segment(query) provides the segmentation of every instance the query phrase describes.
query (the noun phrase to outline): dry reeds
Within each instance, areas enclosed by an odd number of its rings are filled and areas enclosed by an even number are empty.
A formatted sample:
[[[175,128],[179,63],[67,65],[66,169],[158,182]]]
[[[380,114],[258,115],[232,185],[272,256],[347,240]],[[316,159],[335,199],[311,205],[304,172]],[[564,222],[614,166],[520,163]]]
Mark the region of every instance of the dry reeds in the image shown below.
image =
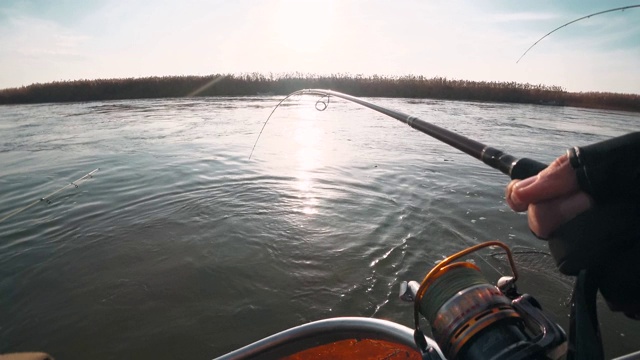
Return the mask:
[[[320,75],[296,73],[275,75],[271,74],[249,73],[251,74],[218,74],[206,76],[181,76],[88,80],[62,81],[0,90],[0,104],[20,104],[54,102],[74,102],[106,100],[199,96],[242,96],[262,94],[285,95],[304,88],[324,88],[364,97],[388,97],[423,98],[560,105],[635,111],[640,111],[640,95],[590,92],[586,93],[570,93],[557,86],[536,85],[511,82],[497,82],[454,80],[442,77],[428,78],[412,75],[395,77],[389,76],[367,76],[346,74]]]

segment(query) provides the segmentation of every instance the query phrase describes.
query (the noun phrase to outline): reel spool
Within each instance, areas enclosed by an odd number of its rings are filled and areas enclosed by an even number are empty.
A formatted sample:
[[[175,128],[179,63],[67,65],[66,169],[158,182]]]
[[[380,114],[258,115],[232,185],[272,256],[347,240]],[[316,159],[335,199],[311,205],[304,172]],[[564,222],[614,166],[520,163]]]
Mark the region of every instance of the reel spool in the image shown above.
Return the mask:
[[[445,259],[430,271],[422,282],[416,295],[414,315],[417,345],[425,352],[424,345],[417,340],[423,335],[419,327],[419,313],[424,315],[430,323],[435,340],[446,357],[450,359],[519,359],[558,358],[566,352],[566,336],[563,330],[543,313],[537,301],[530,296],[518,294],[515,285],[518,276],[510,249],[503,243],[495,241],[474,246]],[[454,262],[462,257],[488,246],[500,246],[506,251],[513,274],[513,276],[500,278],[497,287],[488,281],[477,266],[468,262]]]

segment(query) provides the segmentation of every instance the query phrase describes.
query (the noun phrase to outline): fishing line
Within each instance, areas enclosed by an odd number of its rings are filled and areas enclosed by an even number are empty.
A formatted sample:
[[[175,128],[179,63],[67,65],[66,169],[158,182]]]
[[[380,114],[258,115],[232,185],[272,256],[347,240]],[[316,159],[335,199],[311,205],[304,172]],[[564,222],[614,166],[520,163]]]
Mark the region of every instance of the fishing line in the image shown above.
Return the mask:
[[[526,248],[518,249],[517,247],[512,249],[512,254],[515,258],[516,255],[538,255],[544,257],[550,257],[553,255],[548,252],[540,250],[530,248]],[[505,274],[501,272],[498,268],[494,266],[484,257],[479,253],[472,253],[479,258],[498,274],[503,277]],[[496,260],[503,260],[502,257],[506,257],[507,254],[503,251],[498,252],[492,252],[486,255]],[[455,231],[461,241],[468,247],[475,246],[471,242],[467,241],[463,235]],[[492,249],[492,247],[489,248]]]
[[[481,259],[483,261],[498,274],[502,276],[506,275],[504,274],[494,266],[486,259],[478,253],[473,252],[475,253],[471,254],[474,255]],[[454,231],[451,229],[466,246],[467,248],[471,248],[475,245],[466,240],[464,236],[456,231]],[[499,253],[505,255],[504,251]]]
[[[526,250],[512,250],[512,254],[527,255],[536,255],[553,256],[550,253],[545,251],[532,249],[528,249]],[[495,252],[490,254],[489,255],[493,257],[502,256],[505,254],[501,252],[495,253]]]
[[[264,123],[253,146],[249,156],[249,160],[251,160],[252,155],[263,132],[267,124],[272,116],[282,103],[291,97],[299,94],[303,94],[307,93],[307,90],[301,90],[292,93],[288,95],[279,102],[273,109],[267,119]],[[326,94],[318,94],[323,96],[316,101],[315,108],[319,111],[323,111],[327,109],[330,102],[330,95]],[[322,101],[326,98],[326,101]]]
[[[267,119],[264,123],[253,146],[249,156],[249,160],[250,160],[259,140],[267,124],[272,116],[282,103],[291,97],[297,94],[299,92],[295,92],[288,95],[279,102],[273,109]]]
[[[12,212],[1,218],[0,217],[0,222],[10,218],[15,215],[32,207],[41,202],[45,202],[48,204],[52,204],[49,198],[62,191],[72,186],[78,188],[80,183],[88,179],[93,177],[93,174],[97,172],[100,168],[96,168],[96,169],[90,172],[78,179],[43,197],[24,207],[16,210]]]
[[[574,20],[564,24],[556,28],[543,36],[530,46],[520,57],[516,62],[517,63],[538,43],[545,38],[558,30],[571,24],[590,17],[606,13],[618,11],[623,11],[626,9],[640,7],[640,5],[631,5],[629,6],[621,7],[613,9],[597,12]]]

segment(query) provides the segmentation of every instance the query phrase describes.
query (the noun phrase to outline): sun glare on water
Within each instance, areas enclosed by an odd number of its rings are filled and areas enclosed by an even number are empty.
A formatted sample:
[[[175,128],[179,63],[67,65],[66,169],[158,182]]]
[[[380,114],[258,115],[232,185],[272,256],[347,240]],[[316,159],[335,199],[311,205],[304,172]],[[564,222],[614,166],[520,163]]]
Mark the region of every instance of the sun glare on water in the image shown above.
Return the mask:
[[[296,188],[300,191],[300,195],[303,199],[303,204],[302,213],[309,215],[318,213],[316,208],[318,201],[315,196],[313,177],[313,171],[321,167],[324,161],[322,147],[323,130],[317,124],[317,111],[312,107],[301,107],[298,111],[299,122],[297,121],[293,136],[296,148],[295,154],[297,173],[297,181]]]

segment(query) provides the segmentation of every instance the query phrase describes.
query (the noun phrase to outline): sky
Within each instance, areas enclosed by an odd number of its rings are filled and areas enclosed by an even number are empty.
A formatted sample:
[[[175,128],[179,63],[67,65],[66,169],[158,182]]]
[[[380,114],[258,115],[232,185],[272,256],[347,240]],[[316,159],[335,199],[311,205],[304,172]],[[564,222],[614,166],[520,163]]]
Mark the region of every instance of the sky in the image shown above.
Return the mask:
[[[54,81],[87,79],[185,75],[205,75],[221,73],[287,73],[373,75],[418,75],[480,81],[502,81],[563,86],[567,91],[604,91],[640,94],[640,8],[603,14],[569,25],[541,41],[516,65],[516,60],[538,39],[560,25],[591,13],[640,3],[627,1],[557,0],[518,1],[506,0],[194,0],[169,1],[107,0],[2,0],[0,6],[0,89]]]

